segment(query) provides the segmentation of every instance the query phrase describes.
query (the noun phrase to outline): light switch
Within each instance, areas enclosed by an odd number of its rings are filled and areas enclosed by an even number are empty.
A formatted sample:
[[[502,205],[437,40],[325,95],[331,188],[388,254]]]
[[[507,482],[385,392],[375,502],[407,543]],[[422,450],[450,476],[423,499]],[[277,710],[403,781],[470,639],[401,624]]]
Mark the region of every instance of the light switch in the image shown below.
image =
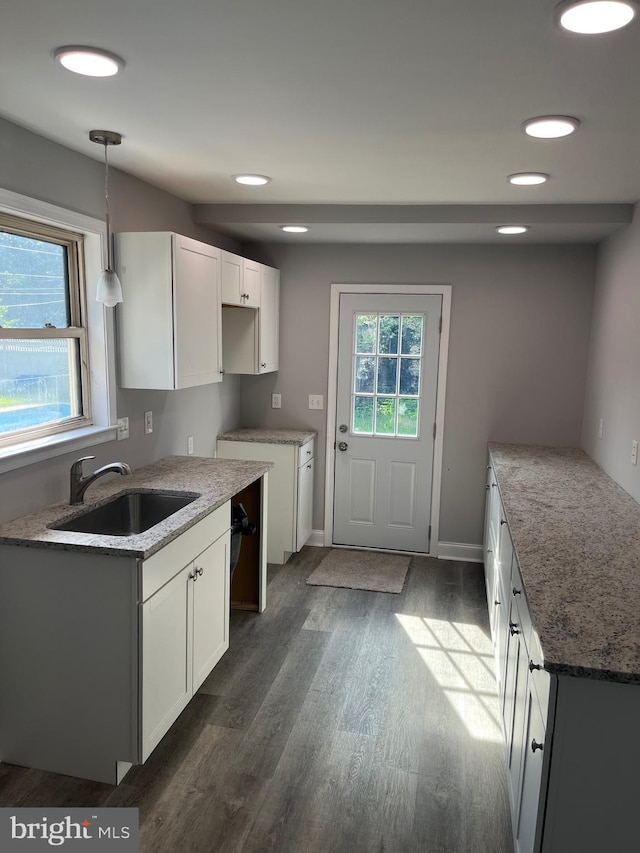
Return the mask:
[[[323,408],[323,395],[309,395],[309,409],[322,410]]]
[[[151,410],[144,413],[144,430],[145,434],[151,434],[153,431],[153,419]]]

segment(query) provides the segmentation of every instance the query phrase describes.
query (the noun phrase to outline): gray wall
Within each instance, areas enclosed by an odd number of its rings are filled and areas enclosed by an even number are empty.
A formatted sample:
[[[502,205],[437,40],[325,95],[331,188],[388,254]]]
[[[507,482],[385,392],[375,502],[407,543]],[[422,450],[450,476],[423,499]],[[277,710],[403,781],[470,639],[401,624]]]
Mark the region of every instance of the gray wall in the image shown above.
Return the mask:
[[[623,233],[607,240],[600,248],[598,259],[583,430],[583,447],[636,501],[640,501],[640,467],[631,465],[632,440],[640,441],[640,206],[636,206],[634,221]],[[598,438],[599,420],[604,419],[603,439]]]
[[[129,416],[131,438],[121,442],[111,442],[86,449],[82,455],[96,454],[96,465],[119,459],[137,467],[172,453],[186,454],[186,437],[193,434],[195,455],[213,455],[216,433],[238,426],[240,379],[226,375],[224,381],[215,385],[169,392],[118,390],[117,417]],[[101,162],[72,151],[0,118],[0,187],[100,219],[104,218],[104,168]],[[235,251],[239,248],[236,242],[193,224],[190,205],[115,168],[110,170],[110,200],[113,230],[169,230]],[[76,453],[0,475],[0,521],[12,519],[67,496],[69,464],[81,454]],[[153,410],[154,433],[144,436],[143,419],[146,410]],[[109,159],[117,162],[117,151]]]
[[[360,246],[338,245],[327,246],[270,244],[243,248],[245,252],[281,269],[281,309],[280,370],[277,374],[242,378],[241,424],[248,426],[258,425],[308,427],[319,431],[318,473],[314,501],[314,528],[323,528],[326,413],[308,410],[308,393],[327,393],[330,283],[452,283],[453,291],[445,424],[440,540],[474,545],[481,542],[487,441],[572,445],[580,443],[596,251],[594,246]],[[282,393],[282,410],[270,409],[271,392]]]

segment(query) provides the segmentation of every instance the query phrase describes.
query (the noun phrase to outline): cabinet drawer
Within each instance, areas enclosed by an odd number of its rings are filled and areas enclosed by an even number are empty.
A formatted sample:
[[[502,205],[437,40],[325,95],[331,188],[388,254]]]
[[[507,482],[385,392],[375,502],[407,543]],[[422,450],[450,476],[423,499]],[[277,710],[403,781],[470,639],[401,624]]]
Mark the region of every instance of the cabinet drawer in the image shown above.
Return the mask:
[[[315,457],[315,437],[300,447],[298,448],[297,467],[298,467]]]
[[[141,591],[140,600],[145,601],[229,529],[231,516],[230,501],[227,502],[180,535],[146,560],[141,563]]]

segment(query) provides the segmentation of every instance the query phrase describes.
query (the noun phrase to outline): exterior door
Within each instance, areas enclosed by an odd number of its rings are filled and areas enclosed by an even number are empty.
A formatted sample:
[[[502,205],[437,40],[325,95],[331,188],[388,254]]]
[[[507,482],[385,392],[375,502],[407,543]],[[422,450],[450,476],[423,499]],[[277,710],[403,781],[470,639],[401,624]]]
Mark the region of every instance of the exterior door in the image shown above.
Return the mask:
[[[428,553],[429,538],[436,402],[442,297],[438,295],[370,294],[341,294],[339,314],[333,544]]]

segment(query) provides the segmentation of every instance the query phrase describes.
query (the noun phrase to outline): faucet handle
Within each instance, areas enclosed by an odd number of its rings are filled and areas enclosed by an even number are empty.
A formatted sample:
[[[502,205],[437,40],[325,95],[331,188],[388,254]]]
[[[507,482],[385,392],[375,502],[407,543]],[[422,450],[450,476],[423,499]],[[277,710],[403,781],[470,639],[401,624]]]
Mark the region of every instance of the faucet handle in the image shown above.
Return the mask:
[[[81,477],[82,473],[83,462],[89,460],[95,459],[95,456],[91,455],[82,457],[72,463],[71,470],[72,475],[80,474]]]

